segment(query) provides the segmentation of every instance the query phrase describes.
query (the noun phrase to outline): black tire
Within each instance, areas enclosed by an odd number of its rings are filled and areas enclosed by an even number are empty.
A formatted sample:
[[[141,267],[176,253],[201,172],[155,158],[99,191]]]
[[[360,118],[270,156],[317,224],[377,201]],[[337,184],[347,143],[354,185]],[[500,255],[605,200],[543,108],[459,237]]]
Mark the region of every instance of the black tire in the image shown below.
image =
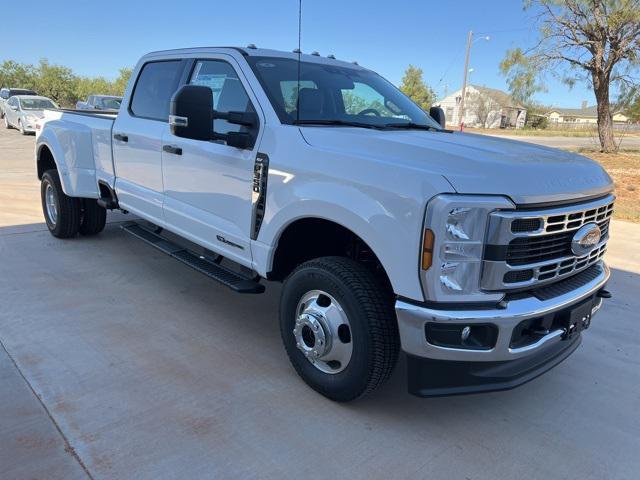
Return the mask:
[[[58,238],[68,238],[73,237],[78,233],[81,212],[80,199],[68,196],[64,193],[57,170],[49,170],[44,173],[41,183],[41,199],[43,211],[47,226],[51,234]],[[51,218],[47,210],[46,200],[45,196],[49,185],[53,190],[53,194],[55,198],[57,213],[55,221]]]
[[[101,232],[105,228],[107,214],[106,209],[98,205],[96,199],[82,199],[82,210],[81,219],[79,227],[79,234],[87,236],[95,235]]]
[[[350,259],[341,257],[322,257],[304,263],[291,273],[284,283],[280,304],[280,322],[281,336],[290,361],[301,378],[313,389],[332,400],[343,402],[353,400],[377,389],[389,378],[397,362],[400,346],[397,324],[393,302],[393,293],[384,288],[373,273],[362,265]],[[296,346],[296,340],[292,332],[296,319],[298,302],[310,290],[322,290],[336,299],[348,316],[353,344],[352,356],[346,368],[338,373],[325,373],[315,367]]]

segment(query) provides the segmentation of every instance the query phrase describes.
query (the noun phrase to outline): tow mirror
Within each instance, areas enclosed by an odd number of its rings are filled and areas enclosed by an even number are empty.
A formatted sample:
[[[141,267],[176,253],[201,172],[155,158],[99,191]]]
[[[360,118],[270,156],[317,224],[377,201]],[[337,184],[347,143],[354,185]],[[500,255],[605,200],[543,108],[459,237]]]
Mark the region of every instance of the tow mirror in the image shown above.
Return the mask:
[[[171,100],[170,107],[169,123],[172,134],[179,137],[197,140],[211,140],[212,136],[213,93],[209,87],[194,85],[184,85],[173,96]]]
[[[252,148],[255,143],[255,136],[254,131],[258,124],[258,118],[256,112],[216,112],[213,108],[213,92],[208,86],[186,85],[180,88],[171,99],[169,121],[171,132],[178,137],[207,141],[212,140],[223,140],[229,146],[241,149]],[[225,120],[230,123],[246,127],[250,132],[239,132],[217,133],[213,130],[213,120]]]
[[[444,111],[441,107],[437,107],[433,106],[435,107],[431,107],[429,111],[429,115],[437,122],[438,122],[443,129],[446,128],[446,120]]]

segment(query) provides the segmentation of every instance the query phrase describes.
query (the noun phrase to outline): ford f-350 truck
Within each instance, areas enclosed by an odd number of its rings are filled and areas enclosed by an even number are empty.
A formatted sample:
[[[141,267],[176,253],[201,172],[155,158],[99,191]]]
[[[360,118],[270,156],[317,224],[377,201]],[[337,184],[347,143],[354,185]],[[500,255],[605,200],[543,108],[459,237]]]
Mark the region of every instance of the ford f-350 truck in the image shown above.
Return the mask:
[[[557,365],[579,346],[582,332],[610,293],[605,289],[610,272],[603,261],[614,203],[612,180],[597,163],[575,154],[519,142],[445,130],[443,110],[433,107],[428,115],[385,79],[361,66],[328,57],[250,48],[195,48],[149,53],[135,67],[118,114],[51,111],[38,134],[35,154],[46,225],[58,239],[99,233],[104,227],[108,208],[131,212],[139,220],[123,223],[124,230],[240,293],[263,293],[263,279],[281,282],[280,326],[283,345],[297,373],[316,391],[334,400],[349,401],[376,389],[390,376],[401,350],[407,357],[409,391],[419,396],[434,396],[509,389],[528,381]]]

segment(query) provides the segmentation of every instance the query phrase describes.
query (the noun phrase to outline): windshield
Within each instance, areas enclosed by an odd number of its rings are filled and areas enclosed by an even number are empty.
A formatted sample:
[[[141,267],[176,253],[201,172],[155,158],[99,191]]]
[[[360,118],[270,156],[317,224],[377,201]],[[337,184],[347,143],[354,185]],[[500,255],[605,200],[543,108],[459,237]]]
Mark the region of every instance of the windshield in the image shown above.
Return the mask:
[[[440,125],[389,82],[376,73],[360,68],[304,62],[300,63],[300,81],[298,93],[298,62],[293,59],[273,57],[246,57],[266,92],[281,121],[286,124],[352,124],[357,126],[384,127],[409,124],[428,128],[441,129]]]
[[[118,110],[120,107],[122,99],[121,98],[113,97],[103,97],[99,102],[102,108],[105,109]]]
[[[57,108],[55,104],[50,100],[46,99],[28,99],[24,98],[20,100],[20,105],[23,110],[34,110],[53,109]]]

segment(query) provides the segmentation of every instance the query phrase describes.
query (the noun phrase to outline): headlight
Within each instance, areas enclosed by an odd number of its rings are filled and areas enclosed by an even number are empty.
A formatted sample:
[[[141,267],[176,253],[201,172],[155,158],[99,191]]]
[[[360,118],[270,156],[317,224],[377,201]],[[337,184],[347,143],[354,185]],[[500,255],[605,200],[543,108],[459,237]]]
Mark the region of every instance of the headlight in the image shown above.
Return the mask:
[[[426,213],[421,262],[421,277],[424,293],[427,300],[436,302],[475,301],[499,301],[504,295],[499,293],[485,293],[480,290],[480,278],[482,266],[482,257],[489,215],[495,209],[512,209],[516,206],[506,198],[497,196],[461,195],[446,194],[434,197],[428,204]]]

